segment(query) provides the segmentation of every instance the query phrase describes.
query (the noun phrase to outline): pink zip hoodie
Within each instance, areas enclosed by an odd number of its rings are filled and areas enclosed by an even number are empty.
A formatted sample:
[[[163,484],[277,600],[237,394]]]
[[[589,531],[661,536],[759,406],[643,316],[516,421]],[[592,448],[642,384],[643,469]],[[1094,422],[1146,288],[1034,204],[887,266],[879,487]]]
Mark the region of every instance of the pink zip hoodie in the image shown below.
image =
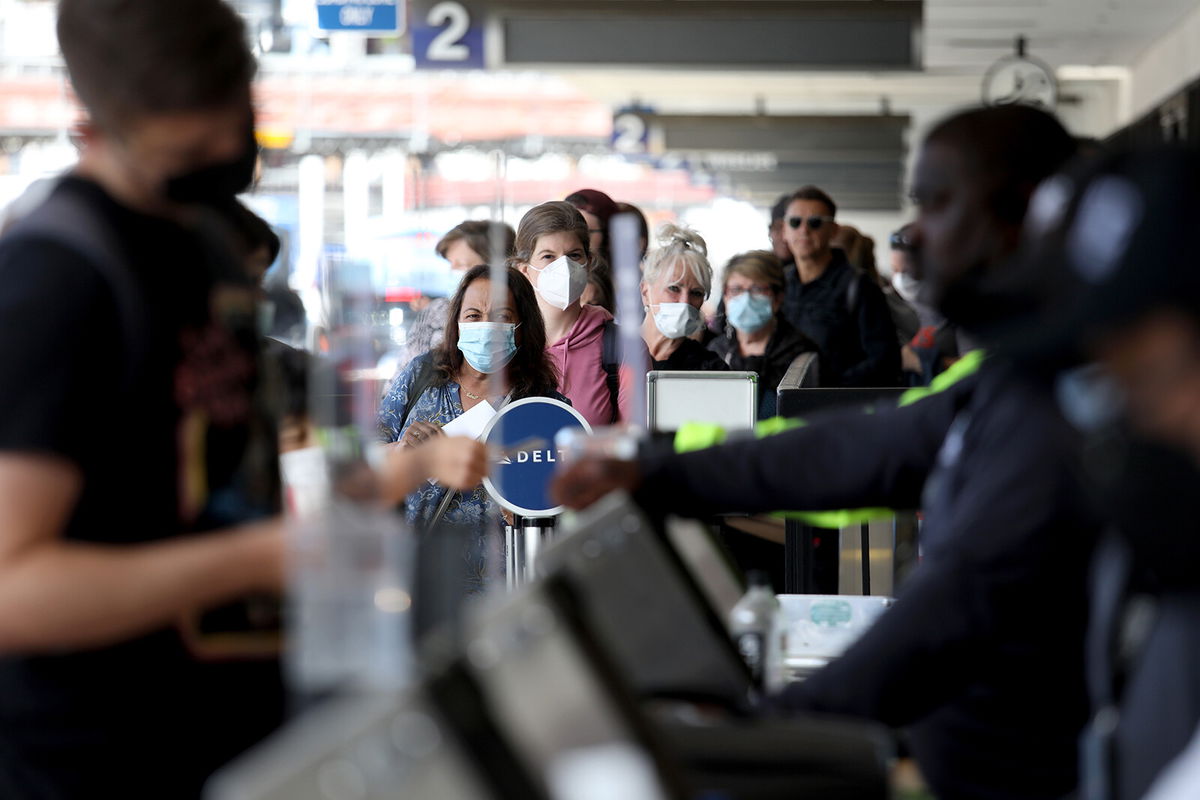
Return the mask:
[[[613,418],[613,410],[602,361],[603,353],[603,326],[606,321],[612,319],[612,315],[600,306],[583,305],[580,316],[564,338],[546,348],[547,353],[560,373],[559,391],[569,398],[574,408],[582,414],[592,426],[610,425]],[[624,403],[627,390],[626,382],[622,380],[619,392],[620,402]]]

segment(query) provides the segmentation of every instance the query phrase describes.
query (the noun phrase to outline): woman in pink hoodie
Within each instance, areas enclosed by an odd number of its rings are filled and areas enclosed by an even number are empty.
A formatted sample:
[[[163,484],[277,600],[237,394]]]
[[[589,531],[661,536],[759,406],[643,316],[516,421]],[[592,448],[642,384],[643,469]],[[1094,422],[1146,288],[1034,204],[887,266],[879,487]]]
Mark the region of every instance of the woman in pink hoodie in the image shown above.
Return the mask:
[[[607,425],[620,421],[625,387],[616,390],[614,364],[607,370],[604,363],[604,330],[613,315],[599,306],[581,305],[580,298],[586,286],[592,261],[587,223],[575,207],[565,201],[552,201],[535,207],[525,214],[518,227],[513,265],[527,277],[535,289],[546,328],[547,352],[560,374],[559,390],[593,426]]]

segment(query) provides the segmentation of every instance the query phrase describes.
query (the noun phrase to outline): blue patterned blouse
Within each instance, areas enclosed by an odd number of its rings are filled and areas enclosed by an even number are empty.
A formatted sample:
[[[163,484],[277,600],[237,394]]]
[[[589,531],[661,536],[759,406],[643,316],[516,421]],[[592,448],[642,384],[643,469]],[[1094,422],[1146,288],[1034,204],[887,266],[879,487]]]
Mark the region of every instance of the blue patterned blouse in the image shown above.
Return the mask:
[[[413,421],[427,421],[443,426],[463,413],[459,384],[452,380],[441,386],[429,386],[410,404],[410,388],[425,364],[432,359],[431,353],[425,353],[408,364],[390,384],[381,402],[378,417],[379,434],[382,441],[388,443],[400,441]],[[469,492],[461,492],[449,505],[442,520],[448,524],[467,526],[478,532],[479,538],[466,556],[470,571],[482,578],[484,550],[489,536],[503,531],[502,509],[488,495],[483,486],[479,485]],[[446,487],[423,481],[420,487],[405,498],[406,518],[410,524],[419,529],[428,524],[448,491]],[[555,392],[550,397],[570,403],[565,397]]]
[[[422,365],[431,360],[431,353],[426,353],[414,359],[398,374],[387,389],[380,406],[378,419],[381,440],[388,443],[400,441],[413,421],[424,421],[443,426],[463,413],[459,384],[452,380],[441,386],[429,386],[411,403],[409,397],[410,387],[421,371]],[[488,519],[494,520],[500,516],[500,509],[488,496],[482,485],[452,501],[444,517],[446,521],[454,524],[481,525]],[[429,522],[443,498],[446,488],[425,482],[406,499],[406,514],[410,524],[421,526]]]

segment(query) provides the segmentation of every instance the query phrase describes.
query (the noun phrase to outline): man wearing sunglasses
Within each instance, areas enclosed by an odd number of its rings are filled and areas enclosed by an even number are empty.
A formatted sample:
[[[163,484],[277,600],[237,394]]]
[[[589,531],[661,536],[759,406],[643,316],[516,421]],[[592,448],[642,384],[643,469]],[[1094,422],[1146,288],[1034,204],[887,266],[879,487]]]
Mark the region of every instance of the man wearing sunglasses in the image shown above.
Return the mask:
[[[783,313],[791,324],[817,343],[821,356],[821,382],[828,386],[891,386],[899,384],[900,355],[893,322],[883,293],[870,277],[852,267],[842,250],[830,246],[838,228],[835,218],[837,206],[825,192],[814,186],[805,186],[790,196],[784,217],[784,238],[795,260],[795,268],[787,271]]]

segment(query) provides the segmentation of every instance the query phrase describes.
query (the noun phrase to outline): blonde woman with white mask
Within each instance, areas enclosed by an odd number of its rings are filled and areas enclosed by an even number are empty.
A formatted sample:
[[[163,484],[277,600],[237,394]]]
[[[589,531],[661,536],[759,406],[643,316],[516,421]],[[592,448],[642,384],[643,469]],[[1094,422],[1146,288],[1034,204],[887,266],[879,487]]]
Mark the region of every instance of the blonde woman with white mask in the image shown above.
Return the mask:
[[[514,256],[510,263],[527,277],[534,287],[545,324],[547,353],[560,375],[559,390],[593,426],[620,422],[625,386],[617,386],[615,364],[604,366],[604,329],[609,328],[608,337],[616,336],[611,329],[612,314],[598,306],[581,304],[581,297],[587,285],[593,258],[590,250],[588,225],[578,210],[565,200],[540,204],[527,212],[518,226]]]
[[[707,248],[704,239],[692,229],[667,223],[657,230],[657,246],[648,252],[643,262],[642,299],[646,314],[642,326],[642,335],[655,370],[728,370],[726,362],[699,342],[690,337],[704,328],[700,308],[711,291],[712,269],[707,258]]]

